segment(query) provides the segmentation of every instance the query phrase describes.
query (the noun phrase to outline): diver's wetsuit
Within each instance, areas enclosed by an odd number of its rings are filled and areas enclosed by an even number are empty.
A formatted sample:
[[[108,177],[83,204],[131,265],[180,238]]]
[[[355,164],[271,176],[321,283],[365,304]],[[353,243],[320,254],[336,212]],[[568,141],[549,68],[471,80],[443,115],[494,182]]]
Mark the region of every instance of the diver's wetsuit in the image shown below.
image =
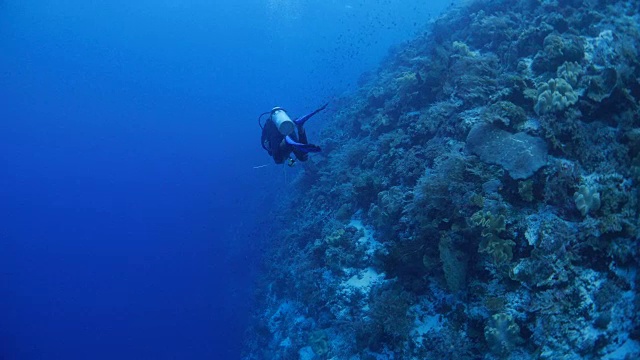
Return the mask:
[[[301,161],[306,161],[308,158],[308,154],[291,145],[285,141],[285,136],[280,133],[273,121],[267,121],[262,130],[261,140],[264,148],[268,151],[269,155],[273,157],[276,164],[281,164],[288,159],[292,151],[296,158]],[[296,125],[296,131],[289,135],[290,138],[299,143],[304,144],[308,144],[306,132],[302,126]]]
[[[318,146],[308,143],[305,129],[303,127],[304,123],[314,115],[325,109],[328,104],[326,104],[310,113],[295,120],[296,128],[294,132],[287,136],[282,135],[277,128],[273,121],[267,120],[262,129],[261,142],[264,149],[273,157],[276,164],[282,164],[287,160],[292,152],[299,161],[307,161],[309,152],[318,152],[321,150]]]

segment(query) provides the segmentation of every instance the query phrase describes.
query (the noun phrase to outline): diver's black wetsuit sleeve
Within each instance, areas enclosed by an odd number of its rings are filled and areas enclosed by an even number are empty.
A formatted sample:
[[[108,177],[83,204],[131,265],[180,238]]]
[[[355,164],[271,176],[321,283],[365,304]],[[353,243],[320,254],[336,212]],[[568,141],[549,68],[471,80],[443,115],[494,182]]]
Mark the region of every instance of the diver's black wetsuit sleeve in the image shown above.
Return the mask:
[[[290,135],[291,138],[296,141],[303,144],[308,144],[308,141],[305,129],[301,126],[297,126],[297,137],[295,133]],[[297,159],[301,161],[305,161],[308,160],[308,153],[306,153],[292,146],[292,150]]]
[[[276,164],[281,164],[283,163],[288,159],[293,147],[285,142],[283,139],[276,147],[272,155],[274,160]]]
[[[282,164],[288,157],[291,151],[291,146],[284,141],[284,137],[278,130],[273,122],[267,121],[262,131],[261,139],[262,145],[277,164]]]
[[[302,126],[298,126],[297,140],[300,143],[304,144],[308,144],[308,141],[306,131]]]

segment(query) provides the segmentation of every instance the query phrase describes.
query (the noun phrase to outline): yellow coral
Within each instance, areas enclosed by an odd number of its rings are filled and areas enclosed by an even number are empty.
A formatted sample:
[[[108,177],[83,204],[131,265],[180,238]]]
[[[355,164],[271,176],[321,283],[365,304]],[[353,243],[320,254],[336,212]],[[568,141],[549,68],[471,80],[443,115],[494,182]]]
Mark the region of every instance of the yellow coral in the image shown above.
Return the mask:
[[[478,252],[490,254],[495,265],[499,265],[511,261],[513,254],[512,248],[516,245],[512,240],[499,238],[499,234],[506,229],[506,220],[504,216],[495,216],[488,212],[487,213],[481,210],[472,215],[471,220],[475,225],[484,227],[481,233],[483,238],[479,245],[479,248]]]
[[[565,80],[573,87],[577,85],[580,77],[584,70],[577,62],[566,62],[558,68],[557,73],[558,78],[561,78]]]
[[[416,73],[413,71],[406,71],[402,73],[397,77],[395,79],[396,84],[400,87],[403,87],[411,85],[417,83],[418,79]]]
[[[561,111],[574,104],[578,101],[578,95],[567,81],[561,78],[550,79],[547,83],[543,83],[538,89],[538,97],[537,102],[534,108],[535,112],[539,115],[554,112]]]

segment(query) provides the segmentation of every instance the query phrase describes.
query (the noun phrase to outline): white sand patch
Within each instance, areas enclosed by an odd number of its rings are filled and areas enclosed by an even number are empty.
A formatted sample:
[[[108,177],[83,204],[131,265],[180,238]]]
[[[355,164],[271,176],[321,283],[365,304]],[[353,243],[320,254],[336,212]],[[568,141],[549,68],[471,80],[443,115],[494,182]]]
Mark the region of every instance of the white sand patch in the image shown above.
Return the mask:
[[[620,360],[636,358],[637,359],[640,354],[640,343],[634,340],[629,339],[623,344],[615,351],[606,355],[601,359],[605,360]]]
[[[422,301],[422,302],[411,307],[411,313],[415,316],[413,329],[411,331],[411,337],[416,346],[420,347],[424,346],[424,341],[428,333],[441,331],[442,327],[442,319],[435,311],[432,304],[427,301]]]
[[[383,280],[384,278],[384,274],[378,274],[375,270],[371,268],[366,269],[362,270],[357,274],[348,279],[344,284],[344,285],[348,287],[355,288],[362,292],[368,292],[374,284]]]
[[[384,246],[374,238],[375,233],[372,228],[364,226],[361,220],[352,219],[349,224],[349,225],[354,227],[358,230],[362,230],[364,234],[361,238],[357,240],[358,246],[363,247],[365,250],[366,257],[371,257],[378,251],[384,252]]]
[[[414,328],[412,334],[416,336],[421,336],[426,334],[431,331],[438,331],[442,328],[440,316],[436,315],[432,315],[430,316],[426,316],[420,319],[416,319]]]

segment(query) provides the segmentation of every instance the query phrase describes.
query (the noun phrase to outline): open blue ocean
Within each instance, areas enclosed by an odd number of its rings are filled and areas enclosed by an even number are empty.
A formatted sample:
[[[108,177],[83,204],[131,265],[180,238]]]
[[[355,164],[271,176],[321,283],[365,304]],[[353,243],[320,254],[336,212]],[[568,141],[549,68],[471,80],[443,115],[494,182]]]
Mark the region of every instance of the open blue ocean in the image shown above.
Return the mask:
[[[327,111],[308,122],[309,137],[316,141],[330,116],[340,111],[338,97],[357,89],[360,76],[377,68],[391,47],[413,38],[449,5],[446,1],[425,3],[417,0],[332,1],[256,0],[220,1],[90,1],[62,0],[58,1],[0,1],[0,360],[52,359],[240,359],[242,349],[254,336],[250,329],[260,296],[256,288],[264,267],[259,267],[275,233],[274,210],[304,166],[278,167],[261,147],[258,115],[276,106],[284,106],[293,118],[330,101]]]

